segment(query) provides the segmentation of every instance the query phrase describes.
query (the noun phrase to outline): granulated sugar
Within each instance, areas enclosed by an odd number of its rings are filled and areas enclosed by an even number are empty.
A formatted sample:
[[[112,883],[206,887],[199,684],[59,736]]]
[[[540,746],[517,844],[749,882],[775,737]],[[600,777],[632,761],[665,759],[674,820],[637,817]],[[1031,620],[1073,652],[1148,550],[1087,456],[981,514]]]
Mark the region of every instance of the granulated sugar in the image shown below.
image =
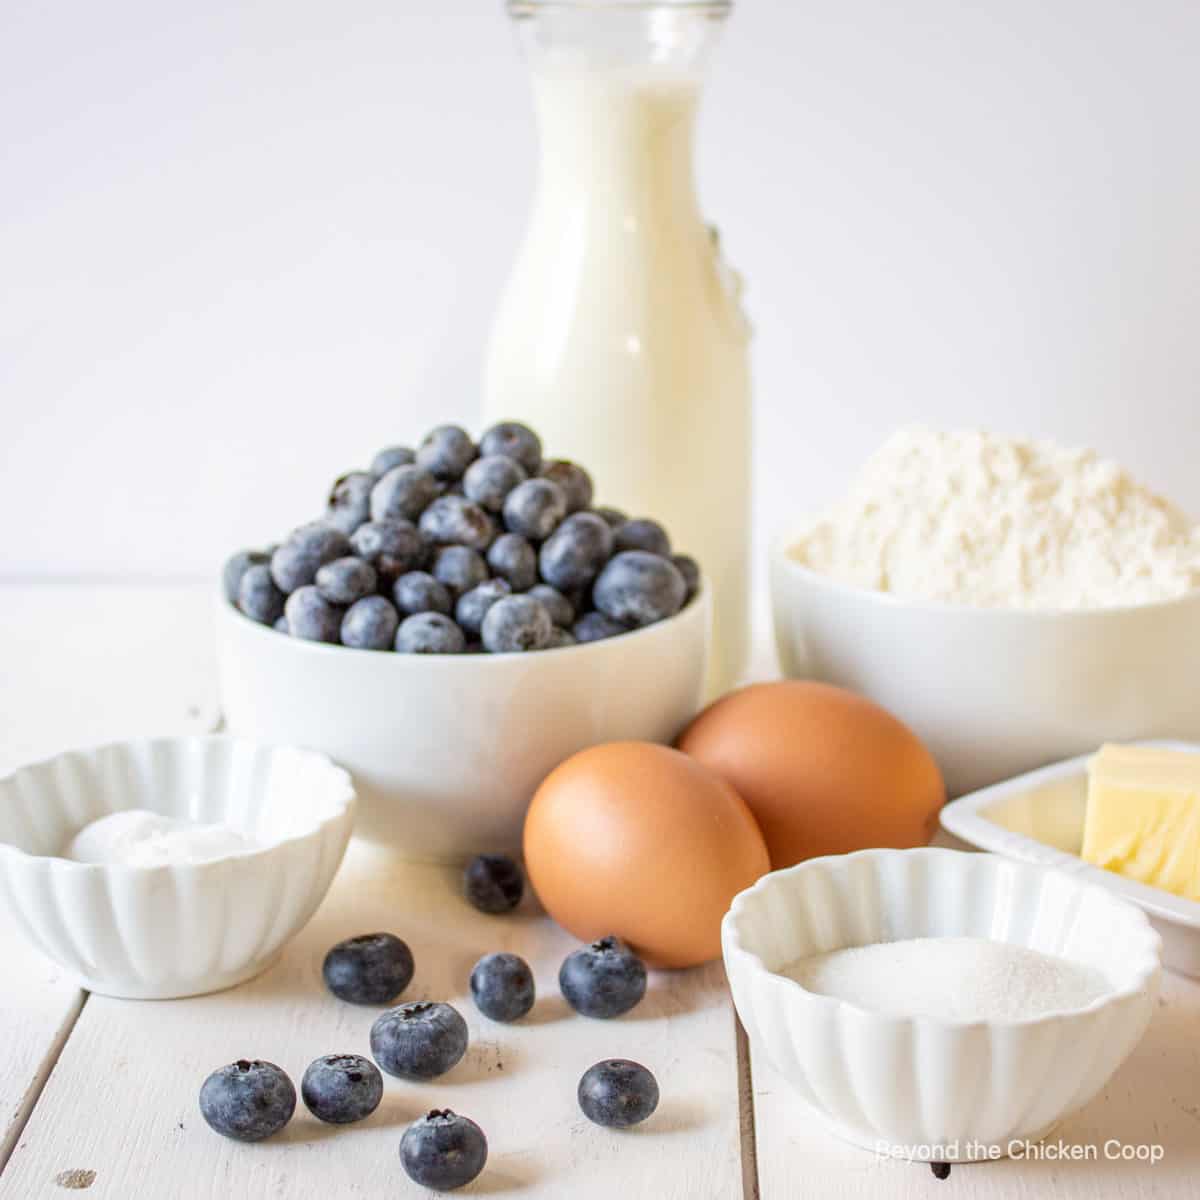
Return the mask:
[[[806,990],[835,997],[865,1009],[892,1016],[923,1016],[952,1021],[1001,1021],[1033,1017],[1045,1013],[1080,1009],[1113,989],[1102,973],[1096,969],[1016,945],[977,938],[923,938],[842,949],[798,960],[778,972],[800,983]]]

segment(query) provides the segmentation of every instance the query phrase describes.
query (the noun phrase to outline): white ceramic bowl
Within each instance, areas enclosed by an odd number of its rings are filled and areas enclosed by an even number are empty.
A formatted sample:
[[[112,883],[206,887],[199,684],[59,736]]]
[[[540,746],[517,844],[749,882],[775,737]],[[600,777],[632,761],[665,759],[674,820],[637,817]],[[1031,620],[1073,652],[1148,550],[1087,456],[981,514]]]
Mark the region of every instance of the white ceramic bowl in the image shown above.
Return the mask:
[[[343,857],[353,824],[355,794],[348,774],[317,753],[288,748],[268,748],[226,737],[139,740],[70,752],[20,768],[0,780],[0,901],[6,901],[13,922],[39,950],[75,975],[87,990],[124,998],[159,999],[210,992],[242,982],[270,966],[285,943],[305,925],[325,895]],[[86,864],[56,857],[81,827],[109,813],[140,807],[173,817],[227,825],[267,843],[263,849],[202,863],[146,867]]]
[[[1042,765],[1092,750],[1103,742],[1158,737],[1200,739],[1200,708],[1195,699],[1195,680],[1200,677],[1200,592],[1175,601],[1132,607],[1072,612],[1041,612],[973,608],[909,600],[836,582],[792,559],[787,552],[795,537],[778,541],[771,552],[771,584],[776,640],[784,675],[818,679],[859,691],[886,707],[913,729],[939,761],[951,796],[964,794]]]
[[[417,860],[457,862],[481,852],[519,851],[524,813],[535,789],[553,768],[579,749],[614,740],[672,741],[696,712],[701,701],[708,653],[710,602],[706,587],[676,617],[619,637],[579,646],[524,654],[412,655],[357,650],[289,638],[250,620],[222,600],[217,613],[222,706],[229,731],[261,741],[308,746],[328,754],[352,772],[361,802],[355,833]]]
[[[989,855],[928,848],[915,850],[874,850],[812,860],[766,876],[735,899],[722,927],[724,958],[738,1014],[752,1042],[836,1135],[865,1148],[921,1147],[948,1161],[1010,1152],[1011,1142],[1037,1139],[1095,1095],[1138,1042],[1151,1018],[1159,981],[1159,940],[1142,913],[1104,890],[1061,873]],[[810,992],[774,971],[807,955],[877,942],[943,936],[979,937],[1018,944],[1098,968],[1112,983],[1112,991],[1083,1009],[1015,1021],[970,1023],[882,1016],[831,997]]]

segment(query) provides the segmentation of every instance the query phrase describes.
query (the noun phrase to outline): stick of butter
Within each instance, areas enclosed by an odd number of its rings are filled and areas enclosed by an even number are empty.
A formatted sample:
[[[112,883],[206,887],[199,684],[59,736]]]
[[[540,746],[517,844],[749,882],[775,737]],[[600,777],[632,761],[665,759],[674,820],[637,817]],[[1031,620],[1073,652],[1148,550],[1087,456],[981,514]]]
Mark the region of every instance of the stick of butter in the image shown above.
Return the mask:
[[[1200,753],[1135,746],[1106,745],[1089,761],[1089,783],[1081,857],[1087,862],[1188,899],[1200,900]]]

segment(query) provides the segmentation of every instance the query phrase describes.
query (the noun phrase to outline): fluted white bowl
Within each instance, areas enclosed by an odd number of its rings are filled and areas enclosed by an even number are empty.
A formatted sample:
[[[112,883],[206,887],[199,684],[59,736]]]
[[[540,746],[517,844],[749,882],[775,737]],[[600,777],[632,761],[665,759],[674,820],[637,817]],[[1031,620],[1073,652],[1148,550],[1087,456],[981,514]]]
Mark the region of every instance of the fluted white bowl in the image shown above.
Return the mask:
[[[211,992],[242,982],[270,966],[285,943],[305,925],[325,895],[342,860],[353,823],[356,796],[348,774],[319,753],[218,737],[137,740],[64,753],[0,777],[0,896],[16,925],[34,946],[75,975],[85,989],[123,998],[158,999]],[[143,867],[75,862],[58,856],[76,832],[88,823],[118,811],[138,808],[202,823],[222,823],[255,838],[262,848],[205,862]]]
[[[912,850],[874,850],[817,859],[766,876],[736,897],[721,927],[724,958],[737,1011],[752,1042],[834,1134],[862,1147],[899,1153],[899,1147],[949,1161],[1009,1154],[1014,1143],[1036,1140],[1094,1096],[1137,1044],[1150,1019],[1160,978],[1159,939],[1141,911],[1101,889],[1063,873],[990,855],[929,848]],[[977,937],[1016,944],[1097,968],[1112,988],[1086,1008],[1009,1021],[964,1022],[886,1016],[810,990],[776,972],[799,958],[846,947],[923,937]]]

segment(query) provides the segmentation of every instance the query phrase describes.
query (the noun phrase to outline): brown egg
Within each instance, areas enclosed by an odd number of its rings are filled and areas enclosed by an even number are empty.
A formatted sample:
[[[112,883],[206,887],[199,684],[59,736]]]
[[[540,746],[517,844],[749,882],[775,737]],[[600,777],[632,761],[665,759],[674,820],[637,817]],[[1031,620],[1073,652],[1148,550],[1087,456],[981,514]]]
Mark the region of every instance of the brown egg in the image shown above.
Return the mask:
[[[582,941],[616,933],[654,966],[683,967],[709,961],[720,954],[720,922],[733,897],[769,870],[767,846],[747,806],[728,784],[691,758],[669,747],[641,742],[618,742],[587,749],[566,760],[545,779],[532,801],[524,826],[524,853],[528,876],[541,902],[557,922]]]
[[[749,686],[721,698],[699,715],[679,739],[678,747],[727,780],[751,807],[766,840],[774,870],[813,857],[875,847],[907,848],[926,844],[934,833],[945,794],[942,776],[931,754],[906,725],[866,697],[826,684],[800,680]]]

